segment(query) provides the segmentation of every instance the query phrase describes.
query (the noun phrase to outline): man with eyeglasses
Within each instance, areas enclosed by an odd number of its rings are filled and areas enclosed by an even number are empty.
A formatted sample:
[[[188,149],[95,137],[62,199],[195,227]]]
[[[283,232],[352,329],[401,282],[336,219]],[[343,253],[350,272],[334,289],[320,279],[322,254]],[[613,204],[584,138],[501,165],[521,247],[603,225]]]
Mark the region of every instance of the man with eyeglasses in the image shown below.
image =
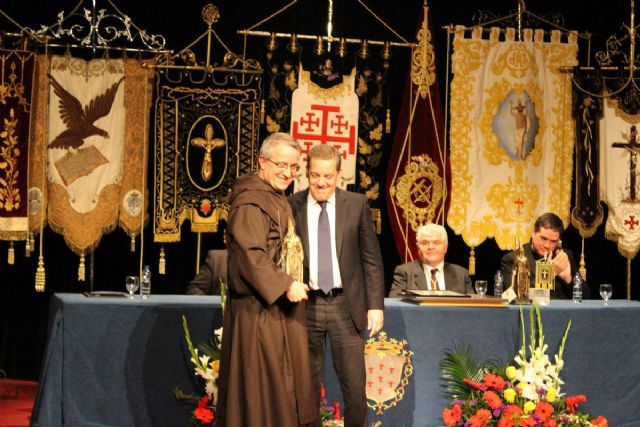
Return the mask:
[[[536,261],[541,259],[546,258],[555,265],[555,289],[550,292],[551,298],[560,299],[570,299],[572,295],[572,280],[577,270],[577,266],[572,251],[561,248],[561,240],[564,229],[562,221],[555,213],[548,212],[541,215],[535,221],[530,243],[524,244],[523,249],[528,262],[531,284],[532,288],[535,283],[535,271]],[[505,289],[511,286],[514,262],[519,248],[504,255],[501,261],[501,268],[503,273]],[[589,298],[589,289],[583,282],[583,298]]]
[[[312,370],[315,390],[314,397],[319,403],[326,342],[330,341],[334,367],[339,381],[345,406],[344,415],[345,427],[365,427],[369,425],[367,421],[366,376],[364,354],[366,328],[372,337],[382,329],[384,318],[383,313],[385,292],[383,263],[373,221],[366,196],[336,188],[341,168],[341,155],[332,145],[318,144],[311,148],[307,157],[307,176],[310,188],[292,195],[289,200],[295,216],[297,230],[302,240],[305,255],[303,269],[305,282],[309,283],[309,298],[307,302],[307,321]]]
[[[279,266],[289,222],[293,217],[284,192],[292,182],[299,168],[300,144],[288,134],[274,133],[266,139],[260,149],[258,174],[238,177],[231,193],[227,229],[228,267],[228,293],[225,309],[219,381],[218,416],[220,425],[227,427],[263,426],[294,427],[310,425],[319,418],[319,403],[314,397],[309,357],[306,315],[307,286],[291,277]]]
[[[467,269],[451,263],[445,262],[444,258],[448,248],[448,236],[445,228],[441,225],[429,223],[420,227],[416,234],[416,242],[418,250],[419,259],[400,265],[395,268],[393,281],[389,296],[394,297],[404,296],[406,290],[445,290],[465,294],[470,294],[474,293]]]

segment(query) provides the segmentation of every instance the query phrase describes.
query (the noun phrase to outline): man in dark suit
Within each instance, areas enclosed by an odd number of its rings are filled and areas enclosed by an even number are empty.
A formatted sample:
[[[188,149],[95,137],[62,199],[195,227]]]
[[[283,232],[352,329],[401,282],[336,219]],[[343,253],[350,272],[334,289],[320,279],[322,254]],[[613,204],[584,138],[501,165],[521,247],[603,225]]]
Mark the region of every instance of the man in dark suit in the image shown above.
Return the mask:
[[[555,265],[555,289],[550,292],[551,298],[560,299],[570,299],[572,295],[572,280],[576,273],[577,267],[572,251],[559,247],[564,228],[562,221],[558,216],[549,212],[541,215],[536,219],[530,243],[523,245],[523,250],[528,262],[531,286],[535,285],[535,269],[536,261],[545,257]],[[511,286],[514,262],[517,256],[517,249],[504,255],[501,262],[501,266],[505,282],[505,289]],[[589,289],[584,282],[582,288],[583,298],[588,299],[590,295]]]
[[[186,294],[193,295],[220,295],[221,285],[227,283],[227,270],[228,254],[225,248],[220,250],[209,250],[205,262],[200,268],[196,276],[191,280],[186,289]]]
[[[429,223],[420,227],[416,234],[416,241],[418,249],[419,259],[397,266],[394,272],[394,277],[389,297],[395,297],[402,296],[406,290],[447,290],[465,294],[473,293],[471,282],[467,269],[457,265],[445,262],[444,258],[448,248],[448,236],[446,230],[443,226]]]
[[[320,386],[323,369],[326,339],[330,339],[334,364],[341,388],[345,405],[344,418],[346,427],[367,427],[366,377],[364,356],[365,328],[373,335],[380,331],[383,325],[383,313],[385,289],[382,258],[367,200],[364,195],[336,189],[340,171],[341,157],[333,146],[320,144],[313,147],[308,153],[307,170],[309,189],[295,194],[289,198],[296,223],[296,230],[302,241],[304,249],[304,282],[309,284],[309,298],[307,302],[307,321],[312,369],[318,402],[320,398]]]

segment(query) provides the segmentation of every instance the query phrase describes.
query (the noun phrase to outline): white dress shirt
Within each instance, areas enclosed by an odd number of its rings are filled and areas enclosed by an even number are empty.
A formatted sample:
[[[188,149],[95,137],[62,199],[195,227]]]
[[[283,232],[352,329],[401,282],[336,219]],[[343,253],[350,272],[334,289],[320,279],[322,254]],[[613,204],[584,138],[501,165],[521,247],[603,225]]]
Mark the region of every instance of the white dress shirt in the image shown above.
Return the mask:
[[[436,266],[430,266],[424,263],[422,265],[426,279],[427,287],[428,290],[445,290],[445,284],[443,271],[444,261],[442,261]],[[435,289],[432,288],[431,279],[431,272],[434,268],[437,269],[436,276],[438,287]]]
[[[310,192],[307,199],[307,223],[309,251],[309,286],[313,289],[319,289],[317,282],[318,278],[318,221],[321,210],[322,210],[320,205],[312,196]],[[335,193],[327,200],[326,208],[330,226],[332,263],[334,283],[334,287],[340,288],[342,285],[340,274],[335,242],[335,214],[336,210]]]

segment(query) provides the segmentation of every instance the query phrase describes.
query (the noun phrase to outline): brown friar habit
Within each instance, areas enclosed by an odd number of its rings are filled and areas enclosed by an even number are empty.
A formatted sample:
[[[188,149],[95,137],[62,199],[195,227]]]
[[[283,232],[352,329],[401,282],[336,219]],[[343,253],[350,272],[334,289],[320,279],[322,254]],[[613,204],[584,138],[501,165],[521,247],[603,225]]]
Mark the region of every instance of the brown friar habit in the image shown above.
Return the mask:
[[[319,416],[319,402],[315,402],[309,360],[305,305],[301,303],[291,303],[284,294],[294,280],[277,266],[281,243],[287,231],[287,221],[292,215],[285,196],[254,174],[238,178],[233,189],[227,229],[227,245],[229,253],[228,276],[229,293],[225,310],[219,384],[218,417],[224,427],[296,427],[314,422]]]

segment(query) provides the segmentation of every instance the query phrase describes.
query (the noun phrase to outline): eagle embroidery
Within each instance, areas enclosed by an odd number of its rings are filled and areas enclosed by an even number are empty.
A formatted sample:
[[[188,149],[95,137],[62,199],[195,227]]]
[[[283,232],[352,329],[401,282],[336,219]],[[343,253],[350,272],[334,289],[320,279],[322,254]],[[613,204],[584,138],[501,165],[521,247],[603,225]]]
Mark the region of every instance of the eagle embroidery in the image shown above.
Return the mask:
[[[65,148],[76,149],[82,145],[87,137],[94,135],[99,135],[105,138],[109,138],[108,132],[94,125],[96,120],[109,114],[116,94],[119,87],[125,77],[121,78],[102,94],[97,96],[89,102],[89,104],[83,108],[78,99],[65,90],[59,82],[50,74],[48,74],[49,79],[59,100],[60,119],[68,128],[60,133],[49,145],[50,148]]]

